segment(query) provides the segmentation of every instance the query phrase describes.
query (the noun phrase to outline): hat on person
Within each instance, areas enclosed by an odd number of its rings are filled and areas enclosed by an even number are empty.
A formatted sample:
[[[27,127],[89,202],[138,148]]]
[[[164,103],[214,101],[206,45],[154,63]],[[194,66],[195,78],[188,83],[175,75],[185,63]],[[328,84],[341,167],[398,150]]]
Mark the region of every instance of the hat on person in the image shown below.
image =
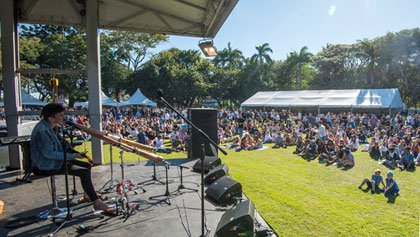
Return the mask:
[[[380,169],[376,169],[375,172],[376,173],[377,172],[381,173],[381,170]]]
[[[393,176],[393,172],[391,171],[390,171],[386,174],[389,176]]]

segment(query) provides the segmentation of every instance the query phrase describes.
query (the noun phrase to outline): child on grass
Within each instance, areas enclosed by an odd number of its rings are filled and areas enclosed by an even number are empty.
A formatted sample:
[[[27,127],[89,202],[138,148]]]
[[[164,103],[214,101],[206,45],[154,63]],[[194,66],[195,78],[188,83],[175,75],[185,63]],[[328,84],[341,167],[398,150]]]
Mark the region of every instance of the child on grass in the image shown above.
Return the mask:
[[[385,185],[383,181],[383,177],[381,175],[381,170],[377,168],[371,178],[371,180],[367,179],[367,178],[363,180],[361,184],[361,185],[357,188],[362,189],[362,187],[365,183],[367,185],[368,189],[371,189],[371,193],[373,194],[381,191],[380,186],[379,188],[380,183],[385,189]]]
[[[399,191],[400,191],[398,186],[394,179],[393,178],[393,172],[391,171],[390,170],[387,174],[386,182],[386,186],[384,192],[384,196],[387,197],[393,195],[393,196],[397,196]]]

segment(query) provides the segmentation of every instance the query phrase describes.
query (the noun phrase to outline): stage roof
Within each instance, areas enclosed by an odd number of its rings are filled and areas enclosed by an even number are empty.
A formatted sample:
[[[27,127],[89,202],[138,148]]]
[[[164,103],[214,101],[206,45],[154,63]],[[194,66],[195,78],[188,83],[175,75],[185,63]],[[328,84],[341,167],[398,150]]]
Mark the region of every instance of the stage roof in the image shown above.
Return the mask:
[[[361,89],[339,90],[312,90],[290,91],[276,91],[258,92],[241,104],[241,108],[248,107],[308,107],[331,108],[403,108],[404,104],[402,100],[398,89],[395,88],[391,89]]]
[[[99,0],[99,27],[103,29],[112,29],[143,32],[146,33],[160,33],[174,35],[192,36],[210,38],[214,38],[217,33],[239,0]],[[85,17],[86,11],[85,4],[85,0],[17,0],[17,6],[19,14],[18,19],[19,23],[46,24],[76,26],[85,26]]]

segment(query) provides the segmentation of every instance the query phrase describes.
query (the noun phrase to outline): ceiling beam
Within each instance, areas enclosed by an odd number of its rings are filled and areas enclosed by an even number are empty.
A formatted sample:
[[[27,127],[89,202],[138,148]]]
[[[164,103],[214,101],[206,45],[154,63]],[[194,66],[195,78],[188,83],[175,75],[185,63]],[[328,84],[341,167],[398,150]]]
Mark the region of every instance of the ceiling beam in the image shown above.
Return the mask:
[[[163,22],[166,26],[168,28],[172,31],[174,31],[174,29],[161,15],[156,13],[152,13],[157,16],[159,20]]]
[[[38,2],[40,0],[33,0],[29,2],[28,7],[27,6],[25,13],[24,11],[25,17],[30,15],[33,9]]]
[[[136,12],[132,14],[125,17],[119,19],[115,21],[111,22],[108,24],[106,24],[112,27],[116,26],[131,19],[144,14],[149,11],[145,9],[143,9],[141,10]]]
[[[86,70],[82,70],[66,69],[46,69],[48,68],[40,69],[24,69],[20,68],[16,70],[18,71],[17,72],[24,75],[39,74],[46,74],[55,75],[62,74],[75,75],[86,74]]]
[[[206,11],[206,8],[200,6],[186,1],[184,0],[175,0],[175,1],[183,4],[197,9],[202,11]]]
[[[156,13],[173,18],[180,21],[191,24],[198,25],[202,26],[201,25],[193,21],[186,19],[182,17],[178,16],[168,13],[162,11],[151,7],[149,7],[139,3],[130,1],[131,0],[117,0],[120,2],[130,5],[138,7],[144,9],[146,9],[152,12]]]
[[[225,0],[221,0],[217,8],[215,13],[214,13],[209,25],[208,25],[206,30],[205,35],[207,35],[211,32],[210,31],[212,28],[215,21],[218,16],[221,9],[225,2]]]
[[[80,10],[77,7],[75,2],[73,1],[75,0],[68,0],[68,1],[70,4],[75,14],[78,16],[81,23],[84,23],[84,17],[80,14]]]

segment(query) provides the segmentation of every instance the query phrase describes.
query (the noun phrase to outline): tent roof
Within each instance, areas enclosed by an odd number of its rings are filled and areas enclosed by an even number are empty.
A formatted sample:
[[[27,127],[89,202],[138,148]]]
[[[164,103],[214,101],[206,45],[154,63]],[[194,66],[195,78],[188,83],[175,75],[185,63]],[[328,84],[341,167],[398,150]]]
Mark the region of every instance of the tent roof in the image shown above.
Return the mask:
[[[166,34],[214,38],[217,33],[239,0],[99,0],[99,27],[105,29],[113,29],[144,32],[149,33],[162,33]],[[76,25],[85,26],[86,5],[84,0],[28,0],[26,1],[18,1],[17,8],[19,15],[18,21],[24,23],[34,23],[64,25]]]
[[[404,103],[403,103],[398,89],[393,88],[391,89],[363,89],[341,90],[312,90],[290,91],[278,91],[258,92],[241,104],[241,107],[302,107],[341,108],[403,108]]]
[[[155,107],[157,106],[156,103],[148,99],[140,90],[141,89],[137,89],[135,93],[127,100],[122,103],[122,106],[135,105],[141,105]]]
[[[48,104],[48,103],[37,99],[33,97],[33,96],[26,92],[22,90],[21,92],[22,104],[23,105],[41,106]]]

